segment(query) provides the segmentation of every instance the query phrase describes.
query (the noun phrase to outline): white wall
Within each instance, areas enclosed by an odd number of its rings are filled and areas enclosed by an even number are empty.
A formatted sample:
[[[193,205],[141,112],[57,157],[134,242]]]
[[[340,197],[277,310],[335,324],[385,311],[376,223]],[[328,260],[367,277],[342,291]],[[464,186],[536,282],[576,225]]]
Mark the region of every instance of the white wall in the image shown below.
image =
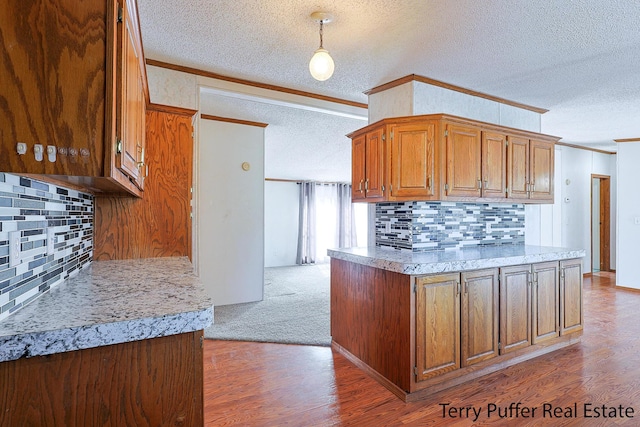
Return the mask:
[[[373,94],[368,97],[369,111],[369,124],[385,118],[414,115],[433,114],[444,113],[510,127],[536,132],[540,132],[541,122],[540,113],[509,105],[485,98],[417,81],[411,81],[384,91]]]
[[[616,194],[614,184],[616,180],[615,155],[606,154],[563,146],[556,146],[555,166],[555,205],[528,205],[525,210],[525,218],[527,225],[525,232],[526,244],[549,246],[557,246],[586,250],[586,255],[583,261],[584,272],[591,272],[591,174],[597,174],[611,176],[611,209],[610,216],[612,224],[611,238],[611,268],[616,269],[616,257],[615,230],[614,226],[616,214],[615,198]]]
[[[198,200],[197,210],[198,234],[197,266],[199,275],[215,306],[263,300],[264,266],[264,128],[240,124],[199,119],[199,144],[197,152],[198,164],[196,172]],[[245,161],[251,165],[247,172],[241,167]]]
[[[617,268],[616,281],[618,286],[640,289],[640,264],[638,254],[638,242],[640,242],[640,225],[635,223],[636,218],[640,218],[640,197],[638,197],[638,182],[640,182],[640,169],[638,161],[640,157],[640,143],[636,142],[618,143],[617,168],[617,192],[622,196],[617,199],[618,216],[617,221]]]
[[[294,182],[285,182],[265,181],[265,267],[271,267],[295,265],[296,261],[299,217],[299,185]]]

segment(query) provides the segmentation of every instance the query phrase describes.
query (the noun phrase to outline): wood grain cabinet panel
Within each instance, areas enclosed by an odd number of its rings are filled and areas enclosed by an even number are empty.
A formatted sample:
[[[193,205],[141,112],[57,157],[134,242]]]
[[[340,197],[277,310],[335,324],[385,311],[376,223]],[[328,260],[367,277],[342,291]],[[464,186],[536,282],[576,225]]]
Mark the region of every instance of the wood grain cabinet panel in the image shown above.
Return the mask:
[[[454,124],[446,124],[446,128],[445,132],[446,138],[446,195],[457,197],[481,197],[481,177],[482,173],[481,164],[481,132],[479,128]]]
[[[0,156],[3,160],[3,171],[78,186],[94,192],[126,193],[141,196],[141,182],[136,181],[143,148],[144,107],[147,97],[146,77],[135,1],[111,0],[103,2],[80,2],[72,0],[30,1],[9,0],[0,2],[0,57],[0,82]],[[118,140],[128,143],[129,138],[120,132],[124,129],[137,137],[128,159],[117,160]],[[127,123],[118,123],[118,108],[132,112],[125,115]],[[21,155],[17,153],[17,142],[26,144],[27,152]],[[39,144],[43,153],[41,161],[35,154]]]
[[[462,367],[467,366],[498,356],[498,314],[499,292],[498,269],[491,269],[466,272],[461,273],[462,290],[461,327]]]
[[[504,267],[500,269],[500,341],[501,345],[500,352],[502,354],[508,353],[531,345],[531,265],[520,266]]]
[[[560,335],[564,335],[583,330],[583,323],[582,288],[583,282],[582,263],[581,259],[573,259],[575,260],[560,261]]]
[[[118,50],[118,59],[122,64],[117,68],[118,76],[117,80],[116,119],[117,138],[116,143],[116,165],[124,173],[140,188],[142,189],[146,167],[144,168],[145,135],[144,128],[145,99],[143,81],[143,74],[140,66],[141,60],[141,46],[136,41],[135,35],[136,31],[132,15],[132,2],[128,1],[127,6],[122,8],[123,17],[117,28]]]
[[[553,202],[554,192],[554,144],[544,141],[530,140],[530,179],[531,187],[530,198],[536,200],[547,200]]]
[[[384,168],[385,152],[385,127],[384,126],[372,130],[353,139],[352,144],[352,200],[357,201],[378,201],[383,198],[384,192],[385,166]]]
[[[366,139],[366,135],[360,135],[352,140],[352,201],[363,201],[366,197],[364,189],[364,184],[366,177],[366,171],[365,167],[366,163],[366,153],[365,149]]]
[[[529,156],[529,140],[526,138],[508,136],[507,156],[508,160],[507,164],[508,176],[507,186],[508,190],[507,194],[508,198],[525,199],[529,199],[529,167],[530,163]]]
[[[546,263],[532,264],[533,283],[532,302],[532,343],[535,344],[555,338],[559,336],[559,313],[560,309],[559,298],[559,262],[550,262]]]
[[[416,380],[421,381],[448,372],[458,369],[460,365],[460,273],[418,277],[416,285]]]
[[[507,144],[506,135],[493,132],[482,132],[482,197],[486,198],[501,199],[506,198],[507,180]]]
[[[433,121],[422,123],[391,126],[390,139],[391,160],[390,177],[391,182],[390,189],[390,198],[413,198],[428,199],[436,194],[439,183],[436,173],[436,142],[437,122]]]

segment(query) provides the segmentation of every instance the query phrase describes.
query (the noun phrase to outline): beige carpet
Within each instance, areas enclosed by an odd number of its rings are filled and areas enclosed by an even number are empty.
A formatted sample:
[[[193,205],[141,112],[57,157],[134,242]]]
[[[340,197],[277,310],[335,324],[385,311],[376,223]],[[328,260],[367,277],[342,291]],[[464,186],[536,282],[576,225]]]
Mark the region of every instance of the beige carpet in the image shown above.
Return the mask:
[[[214,323],[205,330],[205,338],[215,339],[329,346],[331,342],[330,331],[330,264],[265,268],[265,299],[260,302],[214,307]]]

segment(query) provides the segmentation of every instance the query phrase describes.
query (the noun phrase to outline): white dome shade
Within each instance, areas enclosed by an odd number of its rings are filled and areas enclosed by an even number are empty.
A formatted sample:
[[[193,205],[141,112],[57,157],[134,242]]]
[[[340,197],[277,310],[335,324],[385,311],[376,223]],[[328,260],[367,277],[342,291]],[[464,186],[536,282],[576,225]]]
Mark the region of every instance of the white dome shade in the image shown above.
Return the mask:
[[[311,74],[315,79],[320,81],[324,81],[328,79],[332,76],[335,67],[334,62],[332,58],[327,50],[323,48],[318,48],[315,52],[309,63],[309,69]]]

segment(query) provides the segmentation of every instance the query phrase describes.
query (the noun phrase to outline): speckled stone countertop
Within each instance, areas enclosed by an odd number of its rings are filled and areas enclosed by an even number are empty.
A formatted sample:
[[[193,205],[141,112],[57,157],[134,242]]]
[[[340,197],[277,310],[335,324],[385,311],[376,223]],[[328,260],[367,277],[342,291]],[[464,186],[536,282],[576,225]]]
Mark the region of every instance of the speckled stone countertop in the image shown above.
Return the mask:
[[[541,262],[585,257],[585,250],[524,245],[503,245],[468,248],[459,250],[447,251],[416,252],[402,251],[390,248],[372,247],[363,247],[328,250],[328,255],[333,258],[410,275],[415,275],[474,270],[486,268],[536,263]]]
[[[188,258],[152,258],[139,260],[105,261],[93,262],[90,266],[0,322],[0,362],[39,355],[43,355],[121,343],[201,330],[210,325],[213,319],[213,303],[196,276]]]

